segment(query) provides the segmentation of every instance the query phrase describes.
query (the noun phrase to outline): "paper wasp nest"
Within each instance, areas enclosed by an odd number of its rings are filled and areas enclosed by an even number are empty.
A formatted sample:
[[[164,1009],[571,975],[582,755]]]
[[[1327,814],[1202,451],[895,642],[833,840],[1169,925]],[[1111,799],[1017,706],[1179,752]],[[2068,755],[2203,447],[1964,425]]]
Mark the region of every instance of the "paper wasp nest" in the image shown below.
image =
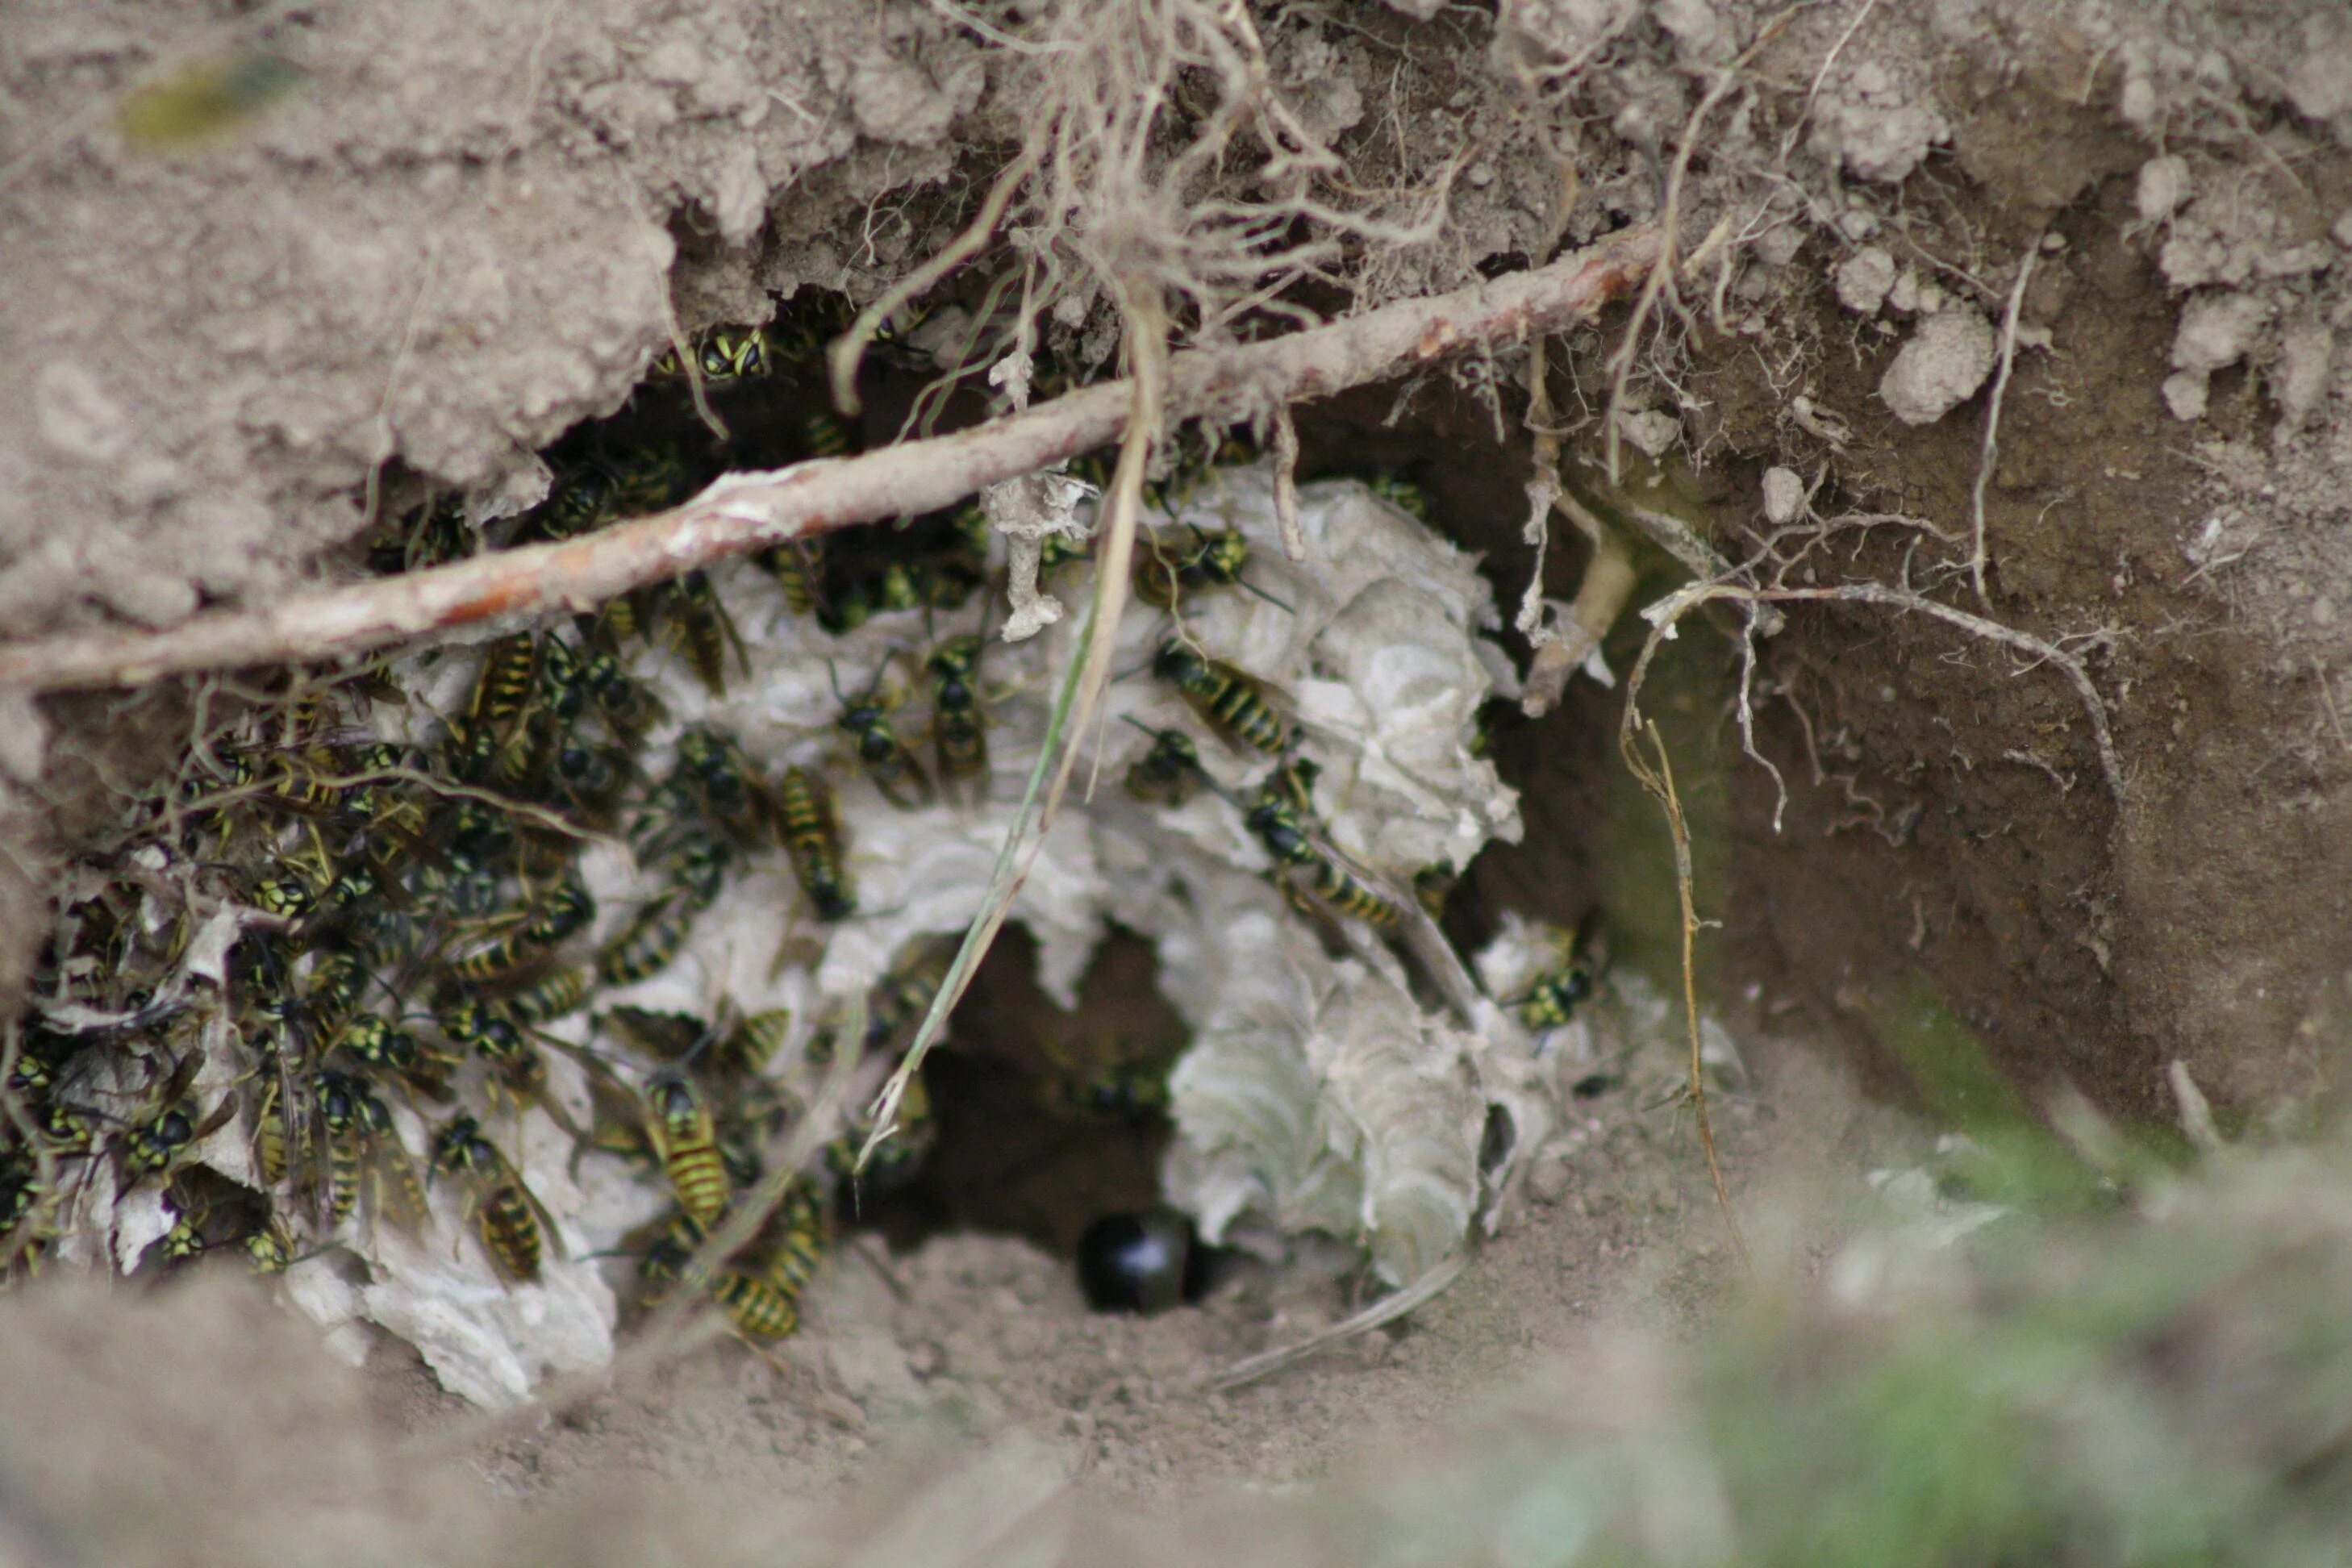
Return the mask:
[[[1476,710],[1513,679],[1484,632],[1495,624],[1489,592],[1469,559],[1360,483],[1315,483],[1301,493],[1306,559],[1283,559],[1266,468],[1209,469],[1175,518],[1147,518],[1171,548],[1234,529],[1249,545],[1240,581],[1180,587],[1173,610],[1131,601],[1118,630],[1117,670],[1062,810],[1020,887],[1010,913],[1037,938],[1041,985],[1065,1005],[1113,921],[1156,942],[1163,987],[1193,1033],[1170,1080],[1178,1137],[1166,1161],[1166,1191],[1216,1241],[1318,1231],[1366,1247],[1382,1275],[1405,1282],[1462,1246],[1500,1173],[1479,1168],[1491,1111],[1502,1108],[1522,1150],[1548,1126],[1548,1094],[1526,1040],[1490,1001],[1442,1015],[1422,1002],[1405,962],[1365,928],[1316,918],[1275,886],[1266,840],[1245,818],[1277,766],[1275,756],[1221,736],[1153,665],[1168,640],[1246,675],[1288,745],[1318,863],[1343,868],[1366,908],[1412,906],[1416,877],[1465,868],[1489,840],[1518,835],[1516,801],[1477,751]],[[809,1100],[818,1031],[924,952],[941,957],[979,912],[1086,619],[1071,613],[1030,642],[1003,644],[985,593],[953,609],[882,609],[832,633],[747,563],[711,574],[741,642],[714,695],[676,652],[633,644],[625,663],[663,711],[633,744],[634,800],[673,773],[683,736],[729,735],[766,787],[798,767],[834,793],[852,914],[821,921],[782,852],[744,853],[669,958],[633,984],[596,984],[583,1005],[538,1025],[548,1080],[534,1104],[488,1095],[467,1060],[453,1104],[391,1103],[393,1153],[426,1169],[439,1127],[467,1112],[511,1163],[551,1227],[536,1283],[502,1275],[467,1216],[461,1182],[432,1180],[421,1223],[395,1226],[364,1205],[285,1275],[289,1296],[359,1355],[367,1320],[415,1344],[446,1386],[486,1405],[512,1404],[548,1374],[593,1369],[609,1361],[632,1236],[667,1206],[660,1174],[572,1140],[597,1124],[596,1079],[640,1087],[653,1068],[615,1046],[606,1024],[617,1005],[733,1018],[788,1008],[793,1021],[764,1072],[788,1107]],[[891,797],[860,769],[839,721],[847,701],[872,699],[927,766],[935,652],[987,630],[972,682],[986,725],[986,780]],[[186,1159],[256,1190],[252,1089],[261,1072],[236,1007],[208,1004],[196,1038],[198,1107],[238,1101],[242,1112],[188,1148]],[[93,1158],[70,1176],[67,1256],[131,1268],[175,1222],[158,1184],[135,1184],[118,1204],[111,1163]],[[403,701],[352,699],[357,727],[391,741],[436,747],[480,679],[478,649],[446,646],[407,658],[388,673]],[[562,955],[585,964],[673,886],[611,831],[566,851],[596,910]],[[1190,735],[1209,780],[1179,805],[1144,801],[1121,786],[1163,730]],[[247,910],[214,896],[211,985]],[[1046,590],[1083,604],[1089,565],[1049,570]],[[75,1092],[133,1102],[148,1085],[91,1078]],[[425,1004],[377,996],[366,1005],[408,1019]],[[860,1107],[889,1061],[862,1068]]]

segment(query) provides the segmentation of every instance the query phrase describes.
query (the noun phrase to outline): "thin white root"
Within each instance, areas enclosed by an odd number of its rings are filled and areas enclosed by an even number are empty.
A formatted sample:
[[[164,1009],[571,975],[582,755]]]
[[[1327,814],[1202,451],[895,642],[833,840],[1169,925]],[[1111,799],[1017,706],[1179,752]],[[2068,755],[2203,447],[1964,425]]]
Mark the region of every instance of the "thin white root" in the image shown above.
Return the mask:
[[[1286,558],[1297,563],[1306,560],[1306,542],[1299,518],[1299,500],[1297,479],[1299,447],[1295,421],[1287,405],[1278,406],[1273,415],[1274,504]]]
[[[2175,1100],[2178,1115],[2185,1136],[2200,1153],[2209,1155],[2220,1152],[2226,1146],[2207,1098],[2193,1079],[2185,1061],[2176,1058],[2167,1066],[2168,1083]]]
[[[2087,718],[2107,791],[2120,811],[2126,805],[2123,774],[2105,703],[2080,661],[2051,643],[1979,616],[1911,594],[1872,584],[1849,584],[1824,587],[1758,589],[1733,583],[1704,582],[1685,585],[1643,612],[1654,626],[1630,679],[1621,740],[1626,745],[1640,721],[1637,699],[1654,653],[1680,619],[1706,601],[1724,600],[1748,605],[1835,602],[1867,604],[1922,615],[1943,621],[1978,637],[2006,646],[2057,668],[2074,689]]]
[[[1521,709],[1530,717],[1538,717],[1559,702],[1568,680],[1601,645],[1622,612],[1638,578],[1631,552],[1622,540],[1595,514],[1563,492],[1554,504],[1591,539],[1594,551],[1574,598],[1549,637],[1538,646],[1524,688]]]
[[[1033,149],[1006,167],[995,181],[972,223],[933,257],[902,279],[864,309],[846,331],[828,347],[826,355],[834,404],[844,415],[856,416],[863,407],[856,391],[857,374],[865,347],[896,310],[924,293],[985,247],[997,227],[1013,195],[1037,166],[1038,155]]]
[[[2020,261],[2018,272],[2007,301],[2000,340],[1996,375],[1989,400],[1979,468],[1972,486],[1970,574],[1973,590],[1980,606],[1990,610],[1985,579],[1988,562],[1985,508],[1986,492],[1998,458],[1998,431],[2004,396],[2012,371],[2022,301],[2043,239],[2038,235],[2027,247]]]
[[[590,609],[629,591],[808,533],[950,507],[987,485],[1076,456],[1117,437],[1134,397],[1130,384],[1096,384],[1038,407],[950,435],[772,471],[727,474],[681,507],[571,541],[520,547],[400,576],[290,595],[270,607],[215,611],[161,632],[70,634],[0,647],[0,688],[33,691],[133,688],[175,674],[333,659],[457,628]],[[1467,347],[1518,341],[1589,319],[1645,272],[1657,257],[1657,231],[1642,226],[1549,266],[1445,295],[1396,303],[1338,323],[1240,348],[1178,353],[1170,358],[1165,417],[1238,420],[1273,403],[1308,400],[1397,375]]]
[[[1203,1386],[1209,1391],[1229,1391],[1293,1366],[1328,1348],[1361,1335],[1415,1310],[1451,1286],[1465,1269],[1466,1260],[1457,1257],[1429,1270],[1421,1279],[1349,1318],[1294,1344],[1269,1351],[1242,1360],[1207,1380]]]

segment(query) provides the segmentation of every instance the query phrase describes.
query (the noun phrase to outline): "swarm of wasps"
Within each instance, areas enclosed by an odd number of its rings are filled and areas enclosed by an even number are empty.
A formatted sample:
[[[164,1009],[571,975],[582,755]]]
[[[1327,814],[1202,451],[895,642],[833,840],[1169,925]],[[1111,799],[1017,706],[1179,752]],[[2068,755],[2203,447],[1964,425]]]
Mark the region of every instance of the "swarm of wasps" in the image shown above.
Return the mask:
[[[693,572],[572,620],[500,636],[481,647],[450,710],[423,713],[400,666],[352,674],[295,670],[198,748],[180,784],[83,868],[88,887],[63,901],[26,1011],[5,1047],[6,1118],[0,1120],[0,1278],[30,1274],[72,1225],[104,1224],[105,1205],[142,1189],[160,1194],[172,1226],[144,1266],[166,1270],[227,1248],[276,1273],[366,1225],[426,1229],[435,1186],[458,1193],[463,1224],[508,1282],[533,1283],[565,1242],[521,1168],[520,1111],[536,1105],[588,1150],[641,1162],[675,1197],[675,1211],[629,1245],[649,1286],[674,1283],[677,1259],[724,1215],[801,1108],[766,1072],[793,1028],[787,1014],[737,1015],[722,998],[710,1019],[597,1005],[600,994],[666,970],[730,882],[760,859],[789,864],[815,921],[839,922],[859,908],[831,781],[814,767],[762,778],[730,732],[707,724],[677,731],[667,765],[648,777],[646,741],[668,717],[639,661],[670,657],[716,693],[743,664],[740,640],[708,577]],[[698,477],[673,442],[622,446],[594,433],[562,458],[548,500],[488,540],[453,498],[421,505],[371,543],[372,570],[411,571],[505,543],[574,536],[679,500]],[[984,580],[971,532],[946,527],[937,548],[874,540],[830,565],[814,547],[787,547],[761,561],[789,604],[845,628],[879,608],[958,609]],[[921,661],[934,689],[930,764],[894,737],[886,697],[845,703],[845,738],[868,773],[925,797],[975,779],[987,762],[977,636],[947,636]],[[761,1339],[787,1332],[826,1241],[831,1177],[822,1169],[795,1183],[776,1217],[708,1284],[740,1331]],[[804,1032],[803,1060],[900,1049],[936,992],[951,943],[915,943],[876,990],[862,1040],[821,1017]],[[625,840],[650,888],[593,941],[598,911],[579,853],[592,835]],[[761,375],[776,361],[777,334],[719,331],[694,345],[706,381]],[[862,1180],[886,1182],[920,1155],[929,1119],[919,1091]],[[583,1124],[549,1089],[550,1052],[580,1063],[594,1112]],[[846,1172],[868,1129],[849,1127],[827,1152],[826,1170]],[[807,449],[842,450],[841,427],[812,416]],[[74,1207],[102,1166],[107,1194]]]
[[[508,633],[480,647],[451,710],[429,714],[390,668],[292,672],[215,737],[62,903],[26,1011],[0,1051],[0,1279],[26,1275],[60,1239],[74,1196],[102,1166],[115,1194],[159,1191],[172,1222],[145,1265],[166,1271],[226,1249],[268,1274],[338,1246],[355,1226],[427,1229],[435,1188],[454,1190],[463,1224],[506,1281],[530,1284],[566,1243],[521,1168],[520,1114],[537,1106],[586,1152],[632,1161],[669,1194],[670,1208],[625,1243],[650,1297],[681,1287],[687,1258],[726,1218],[804,1107],[771,1069],[797,1033],[804,1069],[848,1050],[887,1060],[905,1048],[940,989],[956,938],[912,942],[866,1001],[862,1038],[837,1015],[806,1021],[718,1001],[708,1017],[599,1002],[669,967],[730,881],[759,862],[788,864],[811,919],[839,923],[860,908],[845,828],[827,769],[795,765],[766,777],[724,727],[678,729],[656,777],[646,756],[669,716],[640,661],[673,659],[715,696],[747,667],[742,643],[710,578],[694,571],[557,624]],[[988,527],[971,505],[947,516],[782,544],[754,558],[789,609],[837,635],[887,612],[921,612],[925,646],[894,650],[859,689],[837,693],[839,752],[898,808],[983,795],[990,769],[985,628],[930,633],[988,584]],[[1150,667],[1220,744],[1277,761],[1255,795],[1236,798],[1210,778],[1192,733],[1160,729],[1123,782],[1137,801],[1178,807],[1205,788],[1234,800],[1301,908],[1392,932],[1412,896],[1441,900],[1452,868],[1433,868],[1406,893],[1336,851],[1313,818],[1313,773],[1277,692],[1192,646],[1181,620],[1189,595],[1253,586],[1243,536],[1179,525],[1150,531],[1136,563],[1136,595],[1175,621]],[[455,497],[419,505],[371,542],[370,569],[402,573],[510,543],[572,538],[678,502],[707,476],[682,442],[587,430],[558,452],[546,500],[487,534]],[[744,1247],[698,1281],[743,1337],[784,1336],[828,1245],[832,1197],[872,1129],[852,1123]],[[812,360],[839,314],[822,303],[760,329],[719,328],[688,345],[700,380],[723,389]],[[1158,1114],[1166,1067],[1110,1049],[1056,1053],[1044,1064],[1052,1100],[1069,1114]],[[593,835],[625,840],[646,889],[595,939],[599,913],[579,852]],[[930,1122],[919,1079],[864,1181],[898,1180],[919,1160]],[[843,456],[856,435],[824,411],[799,417],[800,456]],[[1155,486],[1152,500],[1172,517],[1213,465],[1243,454],[1221,449]],[[577,1062],[590,1090],[584,1122],[549,1090],[550,1052]],[[675,354],[654,366],[648,397],[686,375]],[[919,689],[929,720],[910,734],[903,710]],[[1577,996],[1556,987],[1539,1005],[1564,1013]]]

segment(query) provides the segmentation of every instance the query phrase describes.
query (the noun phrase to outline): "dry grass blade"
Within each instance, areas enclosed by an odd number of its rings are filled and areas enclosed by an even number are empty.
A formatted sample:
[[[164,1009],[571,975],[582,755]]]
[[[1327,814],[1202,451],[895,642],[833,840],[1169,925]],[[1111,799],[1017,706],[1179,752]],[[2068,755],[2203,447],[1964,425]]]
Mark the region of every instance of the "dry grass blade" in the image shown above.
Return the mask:
[[[1722,1172],[1712,1131],[1706,1085],[1695,970],[1696,938],[1700,923],[1695,907],[1693,860],[1687,822],[1680,803],[1666,748],[1654,721],[1641,724],[1656,757],[1654,769],[1643,758],[1633,741],[1637,712],[1629,689],[1625,729],[1621,731],[1621,748],[1631,771],[1659,802],[1667,817],[1674,848],[1681,924],[1681,972],[1689,1047],[1688,1084],[1710,1180],[1731,1239],[1744,1268],[1752,1273],[1753,1264]]]
[[[49,691],[139,687],[172,674],[318,661],[366,652],[451,629],[589,609],[633,590],[809,533],[950,507],[984,487],[1083,453],[1115,437],[1133,403],[1133,387],[1123,382],[1092,386],[1026,411],[950,435],[777,470],[728,474],[680,507],[574,540],[502,551],[422,572],[290,595],[268,607],[209,612],[163,632],[73,634],[0,647],[0,690]],[[1234,422],[1276,404],[1316,398],[1395,375],[1465,348],[1507,342],[1589,319],[1645,271],[1656,256],[1657,232],[1637,227],[1549,266],[1444,295],[1400,302],[1336,323],[1238,348],[1180,353],[1170,357],[1164,408],[1168,420],[1204,417]]]
[[[1155,302],[1147,299],[1129,301],[1129,341],[1135,399],[1108,500],[1108,520],[1100,530],[1095,589],[1078,657],[1066,679],[1040,751],[1039,769],[1059,750],[1050,784],[1040,799],[1035,770],[978,915],[914,1040],[876,1101],[873,1131],[858,1155],[861,1169],[890,1131],[905,1091],[1009,912],[1011,902],[1026,876],[1065,793],[1090,717],[1099,701],[1113,663],[1118,626],[1129,595],[1136,524],[1149,458],[1162,417],[1167,358],[1165,321]],[[1025,840],[1028,847],[1016,869],[1012,856]]]
[[[1228,1391],[1283,1371],[1323,1351],[1395,1321],[1427,1303],[1455,1282],[1466,1266],[1466,1258],[1457,1257],[1433,1268],[1412,1284],[1386,1297],[1347,1320],[1321,1331],[1298,1342],[1250,1356],[1216,1373],[1202,1386],[1210,1391]]]

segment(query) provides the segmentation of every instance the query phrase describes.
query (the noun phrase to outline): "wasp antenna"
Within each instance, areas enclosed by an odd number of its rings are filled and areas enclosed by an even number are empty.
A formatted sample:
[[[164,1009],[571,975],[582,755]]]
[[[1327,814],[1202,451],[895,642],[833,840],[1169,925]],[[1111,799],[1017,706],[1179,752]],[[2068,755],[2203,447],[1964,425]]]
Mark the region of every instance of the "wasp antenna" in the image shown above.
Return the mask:
[[[1246,591],[1289,614],[1296,615],[1295,608],[1284,600],[1252,584],[1244,579],[1237,579],[1238,584]]]
[[[845,703],[846,699],[838,684],[836,668],[834,658],[829,655],[825,658],[827,668],[829,684],[836,700]]]

